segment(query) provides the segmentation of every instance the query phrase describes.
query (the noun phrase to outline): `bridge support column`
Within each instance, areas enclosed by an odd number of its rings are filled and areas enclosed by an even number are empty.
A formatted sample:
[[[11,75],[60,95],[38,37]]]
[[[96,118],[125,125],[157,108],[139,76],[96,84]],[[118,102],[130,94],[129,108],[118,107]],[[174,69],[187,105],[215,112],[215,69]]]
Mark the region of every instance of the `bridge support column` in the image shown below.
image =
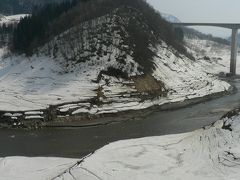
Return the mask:
[[[236,76],[236,63],[238,50],[237,37],[238,33],[238,29],[232,29],[232,34],[231,49],[231,53],[230,68],[230,75],[234,76],[235,74]]]

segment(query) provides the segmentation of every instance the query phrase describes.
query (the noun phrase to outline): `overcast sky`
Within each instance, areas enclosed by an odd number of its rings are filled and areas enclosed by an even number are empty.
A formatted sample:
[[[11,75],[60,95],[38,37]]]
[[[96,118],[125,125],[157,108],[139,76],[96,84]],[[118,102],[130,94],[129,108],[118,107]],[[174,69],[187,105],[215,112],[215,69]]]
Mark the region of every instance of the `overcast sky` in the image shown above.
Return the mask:
[[[171,14],[175,16],[183,22],[214,22],[218,23],[222,22],[229,23],[240,23],[240,0],[147,0],[148,2],[161,12]],[[226,29],[218,28],[201,27],[196,29],[203,31],[205,33],[211,33],[218,36],[224,37],[229,36],[231,31]]]

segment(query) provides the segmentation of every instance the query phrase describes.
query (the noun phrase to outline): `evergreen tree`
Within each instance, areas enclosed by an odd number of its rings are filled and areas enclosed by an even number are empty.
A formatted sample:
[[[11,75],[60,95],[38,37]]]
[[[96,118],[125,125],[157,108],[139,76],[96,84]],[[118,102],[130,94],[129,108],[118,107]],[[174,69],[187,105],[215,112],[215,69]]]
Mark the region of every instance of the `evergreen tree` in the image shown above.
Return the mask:
[[[62,14],[67,12],[70,9],[77,4],[77,0],[72,0],[74,1],[66,1],[62,3],[53,3],[42,6],[42,5],[34,7],[33,12],[31,16],[27,16],[20,20],[20,21],[17,27],[14,31],[13,36],[13,48],[14,50],[19,52],[23,52],[30,55],[32,53],[34,46],[40,45],[46,37],[46,35],[49,30],[49,26],[53,20],[54,21],[57,18]]]

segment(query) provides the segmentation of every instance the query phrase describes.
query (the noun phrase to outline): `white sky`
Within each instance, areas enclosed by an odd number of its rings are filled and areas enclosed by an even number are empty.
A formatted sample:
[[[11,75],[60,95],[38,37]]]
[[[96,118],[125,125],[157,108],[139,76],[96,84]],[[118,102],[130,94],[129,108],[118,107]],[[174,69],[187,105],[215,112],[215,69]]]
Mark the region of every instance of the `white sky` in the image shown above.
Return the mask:
[[[240,0],[147,0],[153,7],[161,12],[171,14],[175,16],[183,22],[207,22],[214,23],[214,22],[218,23],[222,22],[223,23],[240,23]],[[226,29],[221,28],[205,27],[197,27],[197,29],[205,33],[211,33],[216,36],[226,37],[229,36],[231,31]]]

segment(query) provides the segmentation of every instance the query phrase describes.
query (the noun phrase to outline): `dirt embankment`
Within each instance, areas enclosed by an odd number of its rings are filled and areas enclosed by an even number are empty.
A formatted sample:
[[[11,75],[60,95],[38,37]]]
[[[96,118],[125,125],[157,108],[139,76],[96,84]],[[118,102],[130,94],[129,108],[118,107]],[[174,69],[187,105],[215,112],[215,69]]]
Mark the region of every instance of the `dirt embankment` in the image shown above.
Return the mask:
[[[133,77],[132,80],[134,81],[134,85],[138,92],[141,93],[146,93],[151,95],[160,96],[162,97],[167,96],[168,91],[165,86],[163,82],[159,81],[157,81],[154,77],[149,74],[144,74],[144,75]]]

